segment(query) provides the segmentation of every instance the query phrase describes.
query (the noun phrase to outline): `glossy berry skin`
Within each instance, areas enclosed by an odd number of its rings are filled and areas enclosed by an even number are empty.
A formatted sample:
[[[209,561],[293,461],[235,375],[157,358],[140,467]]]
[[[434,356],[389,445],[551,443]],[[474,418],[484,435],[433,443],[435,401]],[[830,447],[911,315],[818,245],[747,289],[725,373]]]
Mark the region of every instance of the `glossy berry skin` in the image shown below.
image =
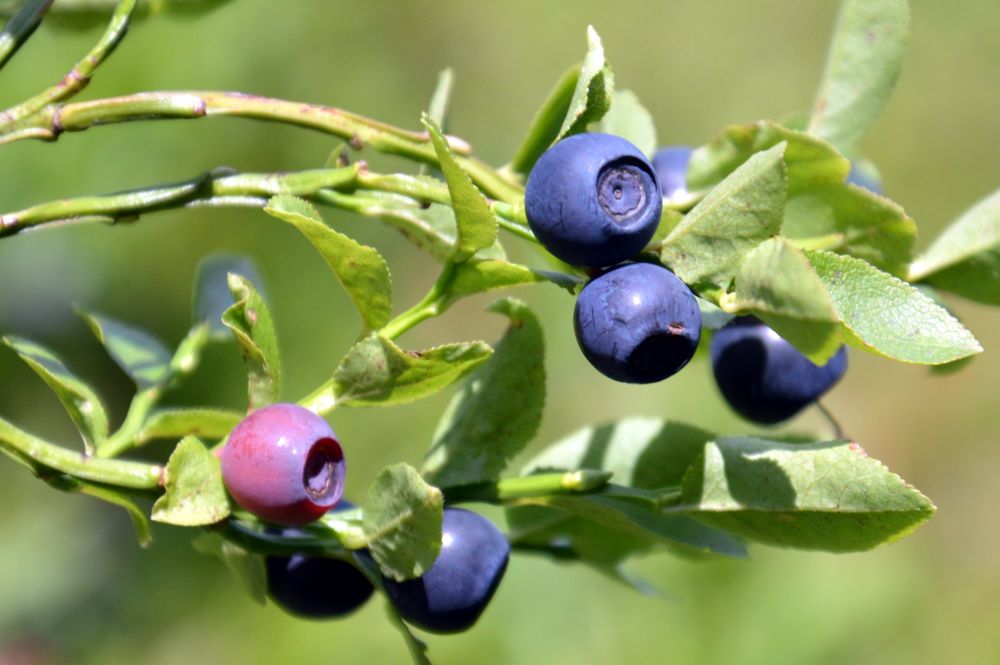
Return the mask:
[[[694,354],[700,338],[701,316],[697,302],[691,290],[671,272],[662,266],[643,263],[635,263],[614,268],[590,281],[582,290],[577,301],[574,316],[574,325],[577,341],[584,355],[597,370],[614,380],[631,383],[651,383],[665,379],[683,368]]]
[[[595,267],[610,266],[630,258],[643,249],[653,236],[661,216],[662,200],[659,184],[652,166],[639,149],[625,139],[607,134],[586,133],[566,137],[543,154],[530,173],[525,190],[525,211],[530,227],[540,242],[555,256],[571,264]]]
[[[509,559],[510,547],[505,537],[490,521],[476,513],[456,508],[446,508],[443,515],[441,551],[432,567],[420,578],[399,582],[384,580],[386,593],[404,620],[427,631],[439,633],[453,633],[467,630],[477,621],[494,594],[505,572]]]
[[[880,196],[884,196],[885,192],[881,182],[874,174],[863,169],[859,168],[857,164],[852,163],[846,182],[866,189]]]
[[[305,618],[325,619],[346,616],[362,606],[374,592],[373,586],[361,571],[351,563],[343,560],[323,557],[313,557],[297,554],[288,557],[270,556],[265,559],[268,593],[273,601],[291,614]],[[338,504],[337,510],[354,507],[345,500]],[[298,531],[293,528],[280,531],[284,535],[296,535]]]
[[[721,392],[732,408],[746,419],[764,424],[775,424],[790,418],[815,401],[836,384],[844,374],[847,366],[846,348],[842,346],[824,366],[817,366],[769,327],[753,317],[738,317],[717,332],[712,339],[711,354],[714,376]]]
[[[652,160],[652,164],[657,175],[661,188],[664,198],[670,198],[676,195],[682,195],[687,192],[686,173],[693,151],[692,147],[684,146],[671,146],[660,149],[656,152]]]
[[[336,435],[323,418],[300,406],[293,404],[276,404],[256,410],[239,423],[230,434],[221,454],[222,475],[229,493],[238,504],[261,519],[278,524],[293,525],[315,521],[336,504],[342,495],[346,468],[342,450]]]

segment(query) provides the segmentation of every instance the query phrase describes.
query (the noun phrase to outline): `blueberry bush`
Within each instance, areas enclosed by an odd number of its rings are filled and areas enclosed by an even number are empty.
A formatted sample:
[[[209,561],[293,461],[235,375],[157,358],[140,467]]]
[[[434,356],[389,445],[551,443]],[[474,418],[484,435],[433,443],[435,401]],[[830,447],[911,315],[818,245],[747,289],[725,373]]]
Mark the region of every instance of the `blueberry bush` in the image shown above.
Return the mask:
[[[934,514],[933,502],[877,460],[817,401],[846,372],[846,349],[955,372],[984,349],[944,301],[947,293],[985,305],[1000,305],[1000,199],[996,194],[973,205],[917,255],[915,221],[883,191],[877,168],[859,152],[859,143],[884,109],[899,75],[909,37],[909,6],[904,0],[843,0],[813,109],[809,114],[726,126],[698,147],[659,148],[651,115],[631,91],[619,89],[597,29],[588,28],[583,60],[556,82],[506,164],[494,166],[477,157],[468,140],[448,133],[452,74],[445,70],[420,122],[408,130],[340,108],[218,90],[144,91],[78,101],[137,19],[162,20],[159,13],[209,11],[225,2],[206,0],[88,2],[28,0],[0,5],[9,20],[0,37],[0,67],[15,56],[43,20],[70,26],[105,25],[99,39],[60,81],[0,112],[0,146],[28,140],[70,142],[77,131],[110,132],[119,124],[240,117],[324,136],[334,144],[326,164],[297,171],[243,172],[221,167],[180,181],[113,193],[57,198],[0,214],[0,243],[16,243],[27,233],[60,233],[64,224],[131,224],[164,210],[235,207],[289,226],[323,259],[357,311],[357,336],[319,384],[300,396],[285,393],[274,306],[250,256],[205,256],[197,270],[190,326],[173,347],[137,325],[82,308],[78,313],[136,388],[125,417],[114,423],[99,393],[54,350],[7,330],[3,342],[51,388],[81,434],[80,447],[44,439],[19,426],[16,412],[0,416],[0,451],[55,490],[85,494],[124,509],[143,548],[152,544],[151,521],[190,529],[195,550],[222,559],[255,599],[306,617],[341,617],[381,594],[416,663],[429,663],[427,648],[408,626],[445,633],[471,629],[520,553],[576,561],[642,592],[648,587],[627,568],[635,557],[659,550],[692,557],[744,557],[749,543],[832,552],[865,551],[909,534]],[[581,413],[578,430],[554,442],[535,442],[545,404],[572,396],[546,393],[544,326],[534,310],[508,290],[548,285],[577,303],[573,320],[582,357],[611,381],[652,383],[706,368],[691,358],[708,347],[721,394],[750,421],[776,424],[815,404],[831,422],[832,439],[779,431],[735,436],[688,427],[668,404],[659,418],[592,423]],[[324,418],[349,409],[387,409],[454,389],[423,460],[416,465],[387,458],[356,505],[340,501],[351,456],[378,455],[377,448],[337,437]],[[436,264],[437,277],[422,299],[401,304],[394,296],[394,274],[379,248],[363,244],[323,219],[326,210],[344,211],[385,223]],[[209,403],[165,407],[163,396],[192,380],[208,348],[230,343],[246,363],[246,411]],[[499,341],[442,340],[414,349],[400,338],[468,297],[496,293],[490,312],[508,325]],[[492,504],[504,510],[506,532],[460,505]],[[399,170],[375,170],[364,158],[391,154]],[[508,242],[533,248],[530,263],[510,259]],[[165,441],[170,451],[160,460],[147,453]]]

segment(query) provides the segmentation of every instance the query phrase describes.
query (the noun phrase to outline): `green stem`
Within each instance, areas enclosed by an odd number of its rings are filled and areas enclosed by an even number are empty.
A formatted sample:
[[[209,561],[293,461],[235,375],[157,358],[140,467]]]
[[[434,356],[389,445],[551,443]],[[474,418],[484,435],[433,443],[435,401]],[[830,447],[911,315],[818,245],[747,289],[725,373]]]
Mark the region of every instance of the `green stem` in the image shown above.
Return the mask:
[[[0,34],[0,68],[2,68],[6,63],[31,36],[40,23],[44,15],[52,4],[53,0],[26,0],[19,9],[10,19]]]
[[[161,466],[129,461],[101,459],[84,455],[52,444],[19,429],[0,418],[0,449],[20,461],[29,460],[33,463],[80,479],[131,489],[154,489],[159,487],[162,470]]]
[[[567,472],[548,473],[502,479],[495,482],[442,488],[446,503],[473,502],[502,503],[521,499],[552,496],[552,495],[585,493],[600,490],[612,476],[611,472],[591,470],[579,470]]]
[[[70,71],[60,82],[28,100],[0,114],[0,133],[17,125],[21,120],[33,115],[45,107],[49,107],[72,97],[82,90],[89,82],[95,70],[107,59],[124,37],[131,19],[137,0],[120,0],[103,35],[98,42]]]
[[[455,273],[456,264],[449,262],[444,267],[436,282],[420,302],[390,321],[377,332],[388,339],[395,339],[416,325],[425,320],[441,314],[447,307],[448,292]]]

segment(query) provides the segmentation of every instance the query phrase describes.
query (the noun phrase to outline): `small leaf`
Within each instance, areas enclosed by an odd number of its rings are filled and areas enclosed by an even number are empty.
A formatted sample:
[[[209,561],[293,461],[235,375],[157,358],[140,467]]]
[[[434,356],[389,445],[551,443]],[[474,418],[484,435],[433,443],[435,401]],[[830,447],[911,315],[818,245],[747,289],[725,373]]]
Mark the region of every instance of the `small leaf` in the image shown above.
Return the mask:
[[[663,242],[660,259],[681,279],[693,288],[726,290],[746,254],[759,244],[780,231],[785,206],[786,182],[783,155],[786,143],[781,143],[766,151],[755,154],[717,186],[676,226]]]
[[[497,239],[498,228],[496,220],[485,197],[459,165],[441,131],[433,121],[425,117],[422,122],[429,132],[443,173],[447,182],[457,225],[457,236],[453,253],[450,258],[452,262],[461,263],[479,251],[493,245]]]
[[[132,378],[141,390],[162,384],[170,376],[171,353],[160,340],[146,332],[124,324],[105,316],[85,312],[81,310],[80,314],[119,367]]]
[[[611,68],[606,60],[600,36],[592,26],[588,26],[587,33],[588,49],[581,67],[571,101],[556,139],[557,141],[568,136],[586,131],[589,124],[600,121],[611,106],[614,87],[614,80]]]
[[[736,277],[735,305],[742,311],[750,311],[797,348],[817,365],[825,364],[840,347],[840,325],[837,312],[826,288],[802,251],[781,238],[773,238],[762,243],[748,254]]]
[[[218,557],[238,580],[254,601],[261,605],[266,604],[267,586],[267,578],[264,557],[250,552],[224,539],[218,533],[204,532],[192,541],[192,545],[198,552]]]
[[[313,206],[305,201],[295,197],[282,195],[272,198],[264,210],[269,214],[291,224],[300,230],[321,255],[347,292],[360,314],[366,330],[378,329],[391,319],[392,300],[391,282],[388,266],[377,250],[363,245],[327,226]]]
[[[151,517],[154,521],[181,526],[204,526],[219,522],[230,514],[230,507],[222,477],[219,460],[196,437],[188,436],[179,442],[170,457],[164,471],[165,492],[154,504]]]
[[[387,577],[400,581],[420,576],[433,565],[441,546],[441,527],[443,511],[443,498],[440,490],[426,483],[412,466],[401,463],[384,468],[370,486],[363,503],[364,529],[370,551]]]
[[[460,379],[490,358],[493,350],[483,342],[469,342],[443,345],[419,352],[405,352],[386,337],[373,334],[359,342],[348,352],[334,373],[333,391],[336,404],[343,406],[388,406],[416,400],[442,390]]]
[[[632,143],[648,156],[654,153],[658,145],[656,131],[652,115],[641,103],[635,93],[630,90],[616,90],[613,94],[613,103],[595,130],[621,137]]]
[[[699,148],[692,154],[687,174],[687,180],[690,190],[707,190],[715,186],[756,153],[769,149],[782,142],[786,143],[784,158],[787,170],[789,192],[795,192],[824,184],[842,183],[850,170],[850,162],[831,145],[809,134],[791,129],[769,120],[763,120],[754,123],[726,126],[707,144]]]
[[[854,346],[900,361],[933,365],[946,363],[981,352],[982,348],[972,334],[945,309],[914,287],[858,259],[823,251],[806,251],[807,257],[826,287],[844,327],[844,341]]]
[[[575,65],[564,73],[536,113],[523,140],[510,163],[509,169],[515,173],[523,175],[528,174],[541,155],[555,142],[571,104],[580,75],[582,65]]]
[[[48,349],[34,342],[13,336],[4,336],[3,340],[54,391],[83,437],[86,451],[90,454],[108,437],[108,421],[105,409],[97,394],[86,384],[70,372],[62,362]]]
[[[522,450],[533,437],[540,424],[545,394],[544,347],[542,330],[538,320],[524,302],[509,298],[493,303],[491,310],[508,316],[512,323],[496,348],[493,358],[475,374],[452,401],[443,415],[424,463],[423,472],[432,482],[444,487],[490,481],[497,478],[512,457]]]
[[[448,290],[449,303],[464,297],[494,290],[548,281],[572,292],[584,284],[584,279],[568,274],[534,270],[522,265],[503,260],[489,259],[473,259],[457,266]]]
[[[255,266],[249,259],[235,254],[220,253],[211,255],[201,261],[196,272],[193,302],[193,317],[195,323],[207,322],[210,328],[210,336],[213,340],[224,341],[231,339],[229,331],[222,321],[223,314],[232,304],[232,296],[228,286],[228,274],[239,274],[261,291],[263,282]]]
[[[931,516],[935,508],[926,497],[864,452],[857,444],[845,440],[806,444],[791,444],[744,437],[725,439],[706,444],[703,458],[685,479],[682,506],[677,509],[711,525],[756,541],[780,546],[841,552],[865,550],[906,535]]]
[[[909,40],[910,11],[907,0],[843,0],[828,56],[826,67],[807,131],[832,143],[842,150],[850,152],[874,123],[884,108],[898,79]]]
[[[229,284],[235,303],[224,312],[221,320],[230,329],[238,344],[247,366],[249,406],[251,410],[276,402],[280,391],[281,375],[276,336],[271,315],[264,300],[247,279],[233,273],[229,277]]]
[[[136,439],[137,446],[159,439],[180,439],[186,436],[195,436],[205,440],[222,440],[242,420],[245,414],[218,409],[169,409],[154,412],[143,425]]]
[[[827,186],[819,186],[789,199],[781,234],[794,239],[801,239],[804,245],[810,239],[828,237],[837,238],[837,251],[860,258],[877,267],[900,277],[905,276],[916,236],[916,224],[897,203],[863,188],[841,183]]]

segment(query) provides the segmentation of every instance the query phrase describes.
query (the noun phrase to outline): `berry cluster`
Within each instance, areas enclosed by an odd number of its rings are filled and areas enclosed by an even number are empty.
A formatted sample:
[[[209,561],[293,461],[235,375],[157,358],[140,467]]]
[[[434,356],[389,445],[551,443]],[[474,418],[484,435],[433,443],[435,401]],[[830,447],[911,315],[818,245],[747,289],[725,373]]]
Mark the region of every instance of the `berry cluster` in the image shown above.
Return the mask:
[[[234,428],[220,454],[223,479],[230,494],[239,505],[263,520],[284,526],[277,533],[292,536],[300,532],[294,526],[313,522],[331,509],[341,510],[354,507],[341,499],[346,469],[342,449],[334,432],[323,418],[295,404],[276,404],[254,411]],[[503,534],[488,520],[474,512],[448,507],[443,514],[441,551],[432,567],[420,578],[403,582],[383,579],[378,581],[404,620],[431,632],[449,633],[466,630],[474,624],[491,599],[505,572],[511,548]],[[290,613],[307,618],[330,618],[344,616],[364,605],[375,588],[355,560],[299,555],[269,557],[265,560],[270,598]],[[352,557],[369,557],[368,551],[360,550]]]

